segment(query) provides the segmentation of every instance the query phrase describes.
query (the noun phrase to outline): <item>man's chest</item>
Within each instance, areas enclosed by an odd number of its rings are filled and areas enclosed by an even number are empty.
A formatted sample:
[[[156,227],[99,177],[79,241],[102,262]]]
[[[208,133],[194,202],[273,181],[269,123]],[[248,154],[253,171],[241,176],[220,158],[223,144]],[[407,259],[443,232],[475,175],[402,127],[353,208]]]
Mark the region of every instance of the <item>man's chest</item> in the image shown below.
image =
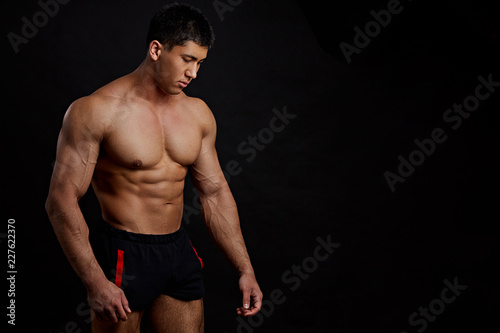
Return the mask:
[[[190,119],[189,115],[174,112],[158,115],[151,112],[137,111],[135,112],[125,112],[114,120],[111,130],[103,142],[103,147],[106,153],[117,163],[126,167],[137,168],[145,168],[152,167],[162,162],[172,161],[184,166],[193,164],[197,158],[201,148],[202,132],[195,119]]]

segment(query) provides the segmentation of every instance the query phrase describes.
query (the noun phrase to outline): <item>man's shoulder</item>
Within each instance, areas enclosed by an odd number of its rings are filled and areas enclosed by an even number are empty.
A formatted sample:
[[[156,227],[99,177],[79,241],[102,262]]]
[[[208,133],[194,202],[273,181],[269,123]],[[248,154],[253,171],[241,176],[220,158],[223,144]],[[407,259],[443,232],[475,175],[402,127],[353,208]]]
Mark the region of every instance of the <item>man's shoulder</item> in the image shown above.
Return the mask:
[[[87,114],[95,117],[104,116],[109,116],[112,112],[116,111],[119,106],[124,103],[124,97],[126,89],[122,88],[127,82],[126,77],[121,77],[103,86],[87,96],[82,97],[73,102],[69,109],[76,108]]]
[[[130,84],[126,76],[117,79],[101,87],[89,95],[80,98],[73,102],[69,109],[74,108],[80,110],[80,112],[95,119],[104,118],[112,118],[113,113],[121,109],[127,102],[127,89]]]
[[[93,93],[93,94],[86,96],[81,97],[74,101],[70,106],[69,110],[73,112],[80,112],[85,113],[96,112],[103,108],[103,105],[109,104],[113,103],[113,99],[107,96],[100,94]]]
[[[194,115],[196,118],[205,122],[211,122],[214,120],[214,116],[211,110],[205,102],[200,98],[196,97],[192,97],[186,96],[187,98],[187,104],[189,108],[193,111]]]
[[[111,125],[113,117],[112,118],[113,111],[117,108],[112,106],[117,104],[117,100],[107,95],[93,93],[93,94],[79,98],[70,105],[64,117],[64,122],[68,122],[73,129],[75,126],[88,128],[94,130],[105,131]]]
[[[192,109],[200,113],[211,113],[211,112],[207,104],[200,98],[196,97],[192,97],[185,95],[187,105]]]
[[[192,111],[194,116],[200,123],[204,128],[204,132],[212,129],[216,126],[215,124],[215,120],[214,116],[212,112],[208,106],[202,99],[195,97],[190,97],[186,96],[189,107]]]

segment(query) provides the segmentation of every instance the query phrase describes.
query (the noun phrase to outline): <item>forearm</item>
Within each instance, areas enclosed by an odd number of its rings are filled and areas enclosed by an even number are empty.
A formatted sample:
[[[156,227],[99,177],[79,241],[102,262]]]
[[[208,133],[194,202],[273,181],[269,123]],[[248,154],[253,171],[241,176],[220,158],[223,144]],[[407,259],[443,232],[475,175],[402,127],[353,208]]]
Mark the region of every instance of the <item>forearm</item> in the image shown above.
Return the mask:
[[[239,273],[239,274],[254,273],[245,244],[241,230],[236,204],[228,186],[227,186],[208,196],[200,196],[200,200],[202,205],[202,212],[203,218],[213,239]]]
[[[55,233],[64,252],[68,260],[75,271],[87,288],[91,287],[93,283],[106,278],[96,259],[89,241],[89,230],[76,200],[72,201],[53,198],[47,199],[46,209]]]

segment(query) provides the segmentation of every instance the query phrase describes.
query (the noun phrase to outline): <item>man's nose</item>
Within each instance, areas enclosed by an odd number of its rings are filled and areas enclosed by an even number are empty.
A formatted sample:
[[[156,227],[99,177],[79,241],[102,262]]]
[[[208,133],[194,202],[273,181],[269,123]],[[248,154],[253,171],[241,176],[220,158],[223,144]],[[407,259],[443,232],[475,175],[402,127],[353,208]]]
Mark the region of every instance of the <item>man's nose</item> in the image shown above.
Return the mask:
[[[193,67],[188,69],[185,74],[186,74],[186,76],[192,79],[195,79],[197,76],[197,67],[195,66]]]

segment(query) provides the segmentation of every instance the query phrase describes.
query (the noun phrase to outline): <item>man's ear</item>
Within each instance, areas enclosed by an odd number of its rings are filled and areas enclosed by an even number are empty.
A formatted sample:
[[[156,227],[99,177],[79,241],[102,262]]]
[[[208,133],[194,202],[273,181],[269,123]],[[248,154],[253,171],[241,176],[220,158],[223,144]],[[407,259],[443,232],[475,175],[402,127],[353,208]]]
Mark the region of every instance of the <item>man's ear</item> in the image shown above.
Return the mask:
[[[154,40],[150,42],[149,47],[149,53],[148,53],[151,59],[151,60],[156,61],[158,60],[160,55],[163,50],[163,46],[162,45],[159,41],[155,40]]]

